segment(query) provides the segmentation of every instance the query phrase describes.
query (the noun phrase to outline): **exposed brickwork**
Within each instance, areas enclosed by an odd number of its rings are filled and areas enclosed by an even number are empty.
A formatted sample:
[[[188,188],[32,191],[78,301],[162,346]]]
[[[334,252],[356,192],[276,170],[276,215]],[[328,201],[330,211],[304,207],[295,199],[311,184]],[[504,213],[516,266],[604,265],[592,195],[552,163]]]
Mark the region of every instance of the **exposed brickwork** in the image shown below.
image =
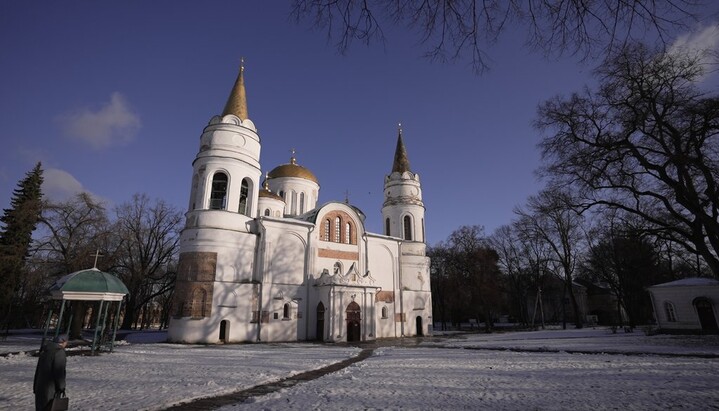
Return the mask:
[[[207,317],[211,314],[213,290],[213,283],[215,279],[217,260],[217,253],[211,252],[188,252],[180,254],[177,279],[173,298],[172,313],[177,317],[185,317],[200,318]]]
[[[394,302],[394,292],[392,291],[378,291],[376,294],[375,298],[375,302],[379,302],[392,303]]]
[[[318,256],[321,257],[337,259],[352,260],[359,261],[359,252],[353,252],[334,250],[320,248],[318,251]]]
[[[351,230],[350,239],[350,244],[357,244],[357,225],[350,215],[342,211],[332,211],[322,216],[322,218],[318,220],[320,231],[319,235],[322,240],[328,237],[330,242],[342,243],[346,243],[346,223],[350,223]],[[338,240],[336,234],[335,225],[335,221],[338,216],[341,220],[340,227],[340,235]],[[327,236],[327,227],[326,220],[329,220],[329,236]]]

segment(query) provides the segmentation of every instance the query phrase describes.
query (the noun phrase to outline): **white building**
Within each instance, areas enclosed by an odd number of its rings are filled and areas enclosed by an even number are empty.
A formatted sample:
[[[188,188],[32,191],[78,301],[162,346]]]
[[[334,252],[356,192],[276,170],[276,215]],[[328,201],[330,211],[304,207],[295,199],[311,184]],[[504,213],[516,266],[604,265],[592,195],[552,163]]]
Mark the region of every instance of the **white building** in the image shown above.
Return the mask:
[[[168,335],[170,341],[195,343],[316,340],[329,341],[359,341],[429,334],[432,321],[429,264],[425,251],[424,210],[419,175],[411,171],[400,129],[391,172],[384,178],[383,235],[365,231],[365,215],[350,204],[338,202],[319,203],[319,181],[311,171],[297,164],[294,153],[289,163],[274,168],[261,183],[260,139],[254,124],[248,117],[243,71],[242,67],[222,115],[213,117],[201,135],[199,151],[194,162],[186,225],[181,234],[180,261]]]
[[[659,328],[668,331],[700,331],[706,333],[719,333],[719,326],[717,322],[717,316],[719,309],[719,281],[707,278],[687,278],[679,280],[652,286],[648,288],[652,301],[656,320]]]

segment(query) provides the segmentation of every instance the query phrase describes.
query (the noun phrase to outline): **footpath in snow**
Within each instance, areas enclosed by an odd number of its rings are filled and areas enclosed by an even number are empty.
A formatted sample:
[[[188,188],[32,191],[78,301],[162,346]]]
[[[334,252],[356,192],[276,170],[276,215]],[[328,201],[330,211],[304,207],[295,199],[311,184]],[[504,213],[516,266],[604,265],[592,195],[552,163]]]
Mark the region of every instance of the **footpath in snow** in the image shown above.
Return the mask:
[[[341,370],[221,409],[487,409],[508,410],[531,409],[545,410],[664,409],[717,409],[719,396],[719,336],[646,336],[641,332],[613,334],[605,328],[579,330],[560,330],[430,337],[394,346],[385,341],[366,359]],[[73,410],[160,410],[198,398],[223,395],[321,368],[359,355],[361,348],[338,344],[332,345],[305,343],[245,344],[209,346],[164,344],[164,332],[132,334],[109,355],[68,357],[67,389]],[[33,409],[32,378],[37,358],[27,354],[0,356],[0,409]],[[35,350],[39,342],[39,336],[16,334],[0,342],[0,353]],[[590,352],[594,354],[574,354],[570,352]]]

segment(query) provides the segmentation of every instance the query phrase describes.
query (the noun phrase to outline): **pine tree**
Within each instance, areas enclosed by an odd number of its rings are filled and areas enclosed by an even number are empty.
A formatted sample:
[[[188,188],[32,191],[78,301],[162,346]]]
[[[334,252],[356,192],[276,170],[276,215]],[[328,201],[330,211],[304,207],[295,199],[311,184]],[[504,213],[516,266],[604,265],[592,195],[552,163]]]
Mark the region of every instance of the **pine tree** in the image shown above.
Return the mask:
[[[42,196],[41,187],[43,180],[41,164],[38,162],[34,168],[19,182],[17,188],[14,190],[10,208],[6,209],[0,219],[1,226],[0,231],[0,319],[3,325],[8,326],[11,320],[13,301],[14,295],[22,277],[25,262],[32,239],[32,234],[36,227],[39,220],[42,206]]]

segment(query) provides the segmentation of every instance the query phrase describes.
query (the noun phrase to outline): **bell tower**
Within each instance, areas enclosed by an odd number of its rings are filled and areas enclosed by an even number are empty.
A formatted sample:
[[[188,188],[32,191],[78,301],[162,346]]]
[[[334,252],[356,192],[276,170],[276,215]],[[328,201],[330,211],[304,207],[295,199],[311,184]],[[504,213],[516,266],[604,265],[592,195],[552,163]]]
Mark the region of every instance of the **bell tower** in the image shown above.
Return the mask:
[[[191,215],[204,210],[217,210],[251,218],[256,217],[261,174],[260,161],[260,139],[255,126],[248,116],[247,102],[244,78],[244,63],[242,63],[237,78],[221,115],[212,117],[201,136],[199,151],[193,163],[193,175],[188,214],[188,223],[192,223]]]
[[[382,210],[383,224],[383,234],[394,237],[398,237],[408,242],[425,242],[424,218],[425,208],[422,199],[422,193],[419,175],[411,171],[406,149],[403,142],[401,125],[399,125],[397,143],[391,173],[385,177],[384,186],[384,201]]]

